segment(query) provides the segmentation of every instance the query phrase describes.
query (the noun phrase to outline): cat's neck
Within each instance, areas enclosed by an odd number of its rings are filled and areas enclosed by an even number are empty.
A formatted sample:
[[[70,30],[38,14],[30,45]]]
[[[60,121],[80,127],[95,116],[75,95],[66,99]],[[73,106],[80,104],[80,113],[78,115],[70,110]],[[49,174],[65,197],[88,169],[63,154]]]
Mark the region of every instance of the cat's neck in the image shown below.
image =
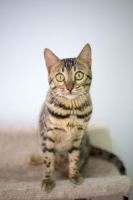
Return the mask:
[[[69,99],[65,97],[61,96],[59,96],[54,93],[50,90],[49,89],[47,96],[46,101],[51,104],[53,104],[58,107],[58,105],[62,105],[63,107],[63,105],[67,108],[75,109],[80,107],[81,109],[85,107],[84,106],[88,105],[89,107],[92,103],[91,104],[91,99],[89,93],[84,94],[76,97],[77,98],[71,99]]]

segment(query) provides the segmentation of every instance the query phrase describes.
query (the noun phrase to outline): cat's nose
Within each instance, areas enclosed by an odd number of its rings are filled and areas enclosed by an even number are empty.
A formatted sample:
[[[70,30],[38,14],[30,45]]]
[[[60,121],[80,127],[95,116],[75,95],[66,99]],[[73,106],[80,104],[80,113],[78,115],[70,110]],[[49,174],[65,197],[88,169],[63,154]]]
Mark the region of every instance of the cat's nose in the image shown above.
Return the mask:
[[[74,86],[75,85],[71,82],[67,82],[66,84],[66,88],[71,94],[72,89],[73,91]]]
[[[73,88],[71,87],[67,87],[67,89],[70,93],[71,92]]]

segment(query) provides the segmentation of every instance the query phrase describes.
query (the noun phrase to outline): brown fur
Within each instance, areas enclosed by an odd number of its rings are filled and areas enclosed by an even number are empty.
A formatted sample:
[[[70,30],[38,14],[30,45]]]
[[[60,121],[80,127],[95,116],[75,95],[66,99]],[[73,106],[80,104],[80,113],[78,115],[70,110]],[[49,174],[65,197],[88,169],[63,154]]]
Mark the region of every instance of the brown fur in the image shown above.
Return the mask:
[[[63,173],[70,178],[71,182],[75,184],[82,184],[83,179],[80,173],[81,167],[85,164],[88,159],[89,155],[99,156],[114,163],[118,168],[120,170],[121,174],[125,174],[125,169],[120,159],[113,154],[97,148],[90,145],[89,139],[86,133],[86,126],[87,126],[92,114],[92,102],[89,93],[92,79],[91,64],[92,63],[91,56],[91,49],[89,44],[86,44],[82,50],[78,57],[74,58],[64,59],[59,59],[51,50],[47,49],[44,50],[44,57],[46,62],[46,66],[48,71],[48,79],[50,87],[47,94],[46,99],[42,107],[39,119],[38,133],[40,137],[40,139],[42,150],[42,160],[38,157],[33,156],[28,160],[32,164],[40,164],[43,160],[43,172],[42,189],[46,191],[46,192],[50,192],[55,185],[53,179],[54,168],[58,169]]]
[[[92,104],[89,92],[91,84],[92,77],[91,68],[91,49],[88,43],[83,49],[77,58],[65,59],[60,59],[48,49],[45,49],[44,54],[45,60],[49,75],[48,78],[50,87],[43,105],[42,108],[39,120],[39,126],[38,130],[40,137],[42,147],[43,157],[43,176],[42,187],[45,191],[50,192],[53,187],[53,182],[49,182],[53,179],[53,173],[55,167],[61,170],[63,168],[62,172],[68,175],[71,181],[76,184],[82,184],[83,179],[80,173],[80,168],[88,156],[89,152],[89,146],[88,138],[86,138],[85,130],[92,113]],[[82,143],[85,141],[84,145]]]

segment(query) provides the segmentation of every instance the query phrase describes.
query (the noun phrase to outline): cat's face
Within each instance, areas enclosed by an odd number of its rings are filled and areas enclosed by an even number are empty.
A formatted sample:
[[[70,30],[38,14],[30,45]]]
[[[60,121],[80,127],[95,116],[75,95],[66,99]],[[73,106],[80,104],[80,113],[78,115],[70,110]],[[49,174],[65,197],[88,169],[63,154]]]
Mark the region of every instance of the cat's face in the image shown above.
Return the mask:
[[[92,76],[91,69],[91,50],[89,45],[87,44],[82,50],[78,57],[76,58],[64,59],[60,59],[56,56],[48,49],[44,49],[44,55],[46,63],[47,68],[49,73],[49,83],[51,90],[52,93],[56,96],[60,97],[64,97],[68,99],[73,99],[79,96],[82,96],[86,94],[84,93],[88,93],[89,88],[90,88]]]

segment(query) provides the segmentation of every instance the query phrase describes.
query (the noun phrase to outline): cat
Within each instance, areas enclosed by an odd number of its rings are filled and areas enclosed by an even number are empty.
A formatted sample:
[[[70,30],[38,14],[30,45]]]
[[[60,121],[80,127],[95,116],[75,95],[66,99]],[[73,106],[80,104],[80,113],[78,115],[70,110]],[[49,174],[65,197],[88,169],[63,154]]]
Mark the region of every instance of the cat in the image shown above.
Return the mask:
[[[87,162],[89,155],[99,156],[114,163],[118,168],[120,170],[121,174],[125,174],[125,169],[122,162],[113,154],[102,150],[95,147],[91,146],[88,136],[86,133],[86,128],[91,117],[93,109],[92,102],[90,95],[90,90],[92,79],[92,73],[91,66],[92,62],[91,55],[91,48],[89,44],[86,44],[81,51],[79,55],[75,58],[59,59],[51,50],[47,49],[44,50],[44,56],[48,73],[48,81],[50,87],[47,94],[46,99],[43,105],[40,113],[38,131],[40,137],[42,150],[43,154],[43,172],[42,189],[49,193],[52,190],[55,184],[53,179],[54,169],[55,167],[64,173],[67,174],[71,182],[75,184],[80,184],[83,182],[83,178],[81,174],[80,175],[80,170],[85,163]],[[34,156],[31,160],[31,164],[35,162],[41,162],[41,160],[37,160]],[[126,196],[124,200],[128,199]]]

